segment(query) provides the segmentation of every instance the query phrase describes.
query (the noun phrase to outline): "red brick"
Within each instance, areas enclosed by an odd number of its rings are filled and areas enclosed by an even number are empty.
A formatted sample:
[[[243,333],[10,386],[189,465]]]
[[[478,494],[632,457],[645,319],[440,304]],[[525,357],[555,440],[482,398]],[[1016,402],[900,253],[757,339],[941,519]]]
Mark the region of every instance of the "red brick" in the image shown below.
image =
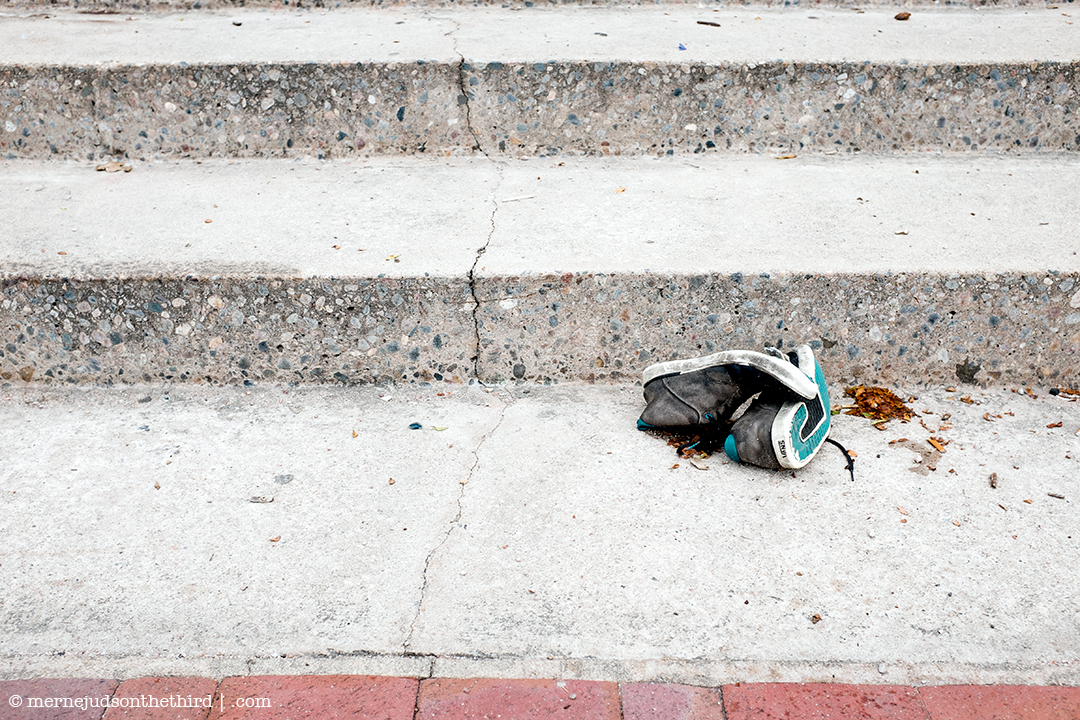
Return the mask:
[[[120,683],[116,680],[94,679],[32,679],[24,680],[0,681],[0,720],[53,720],[60,717],[66,720],[101,720],[109,699]],[[95,702],[100,706],[81,709],[75,707],[30,707],[30,698],[42,699],[77,700]],[[11,700],[15,695],[21,698],[21,706],[12,708]]]
[[[418,681],[412,678],[331,675],[327,676],[264,676],[229,678],[220,683],[209,720],[300,720],[304,718],[332,718],[344,720],[413,720]],[[238,703],[255,702],[267,699],[270,707],[237,707]]]
[[[724,720],[720,689],[669,684],[634,683],[620,685],[624,720]]]
[[[1080,687],[1040,686],[938,686],[921,688],[920,693],[932,720],[1077,720],[1080,716]]]
[[[927,720],[918,692],[910,687],[894,686],[818,684],[754,684],[726,685],[722,688],[724,704],[728,720],[782,718],[789,720]]]
[[[217,681],[205,678],[179,677],[147,677],[122,682],[114,695],[114,701],[122,704],[109,707],[104,716],[104,720],[205,720],[210,712],[210,705],[217,687]],[[157,707],[149,706],[151,702],[185,704],[195,707]],[[131,707],[124,707],[123,703],[133,703]]]
[[[429,679],[421,682],[417,720],[499,720],[523,720],[527,718],[570,720],[620,720],[620,704],[617,684],[612,682],[479,679]]]

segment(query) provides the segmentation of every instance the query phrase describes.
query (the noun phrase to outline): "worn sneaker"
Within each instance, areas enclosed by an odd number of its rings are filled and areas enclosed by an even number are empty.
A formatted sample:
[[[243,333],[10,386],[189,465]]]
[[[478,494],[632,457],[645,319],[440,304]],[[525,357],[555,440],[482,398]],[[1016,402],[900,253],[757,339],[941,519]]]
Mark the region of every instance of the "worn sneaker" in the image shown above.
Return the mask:
[[[800,392],[793,392],[790,385],[765,390],[732,426],[724,444],[725,453],[735,462],[745,462],[772,469],[797,469],[806,465],[826,441],[831,425],[830,401],[824,375],[809,346],[803,345],[788,355],[792,367],[814,384],[814,394],[810,398]]]
[[[775,351],[779,357],[751,351],[738,350],[721,352],[699,358],[658,363],[645,369],[643,379],[646,407],[638,422],[638,428],[696,426],[724,422],[744,403],[756,394],[773,387],[776,381],[796,395],[810,400],[818,395],[817,385],[779,352]]]

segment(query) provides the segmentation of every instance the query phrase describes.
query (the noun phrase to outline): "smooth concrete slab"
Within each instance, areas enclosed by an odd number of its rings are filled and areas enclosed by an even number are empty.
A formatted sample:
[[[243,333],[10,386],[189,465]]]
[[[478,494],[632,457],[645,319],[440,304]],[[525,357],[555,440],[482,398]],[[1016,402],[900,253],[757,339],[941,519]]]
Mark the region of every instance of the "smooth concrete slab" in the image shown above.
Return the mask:
[[[90,279],[197,275],[322,277],[466,277],[489,234],[500,169],[481,159],[425,162],[417,159],[332,162],[299,161],[137,163],[131,172],[96,172],[92,163],[6,163],[0,172],[0,211],[7,217],[0,245],[0,266],[5,273]]]
[[[966,273],[1080,272],[1073,229],[1080,224],[1080,160],[1069,153],[1036,157],[815,157],[587,158],[492,162],[481,159],[380,158],[329,162],[228,161],[135,163],[131,173],[94,172],[94,163],[7,162],[0,166],[0,212],[5,218],[0,247],[0,270],[9,275],[95,279],[201,274],[318,277],[466,277],[476,262],[477,277],[574,273]]]
[[[895,21],[896,8],[870,8],[858,14],[847,8],[689,7],[682,4],[645,7],[452,8],[348,8],[332,10],[244,9],[164,14],[81,15],[67,10],[0,16],[0,64],[80,66],[127,64],[328,63],[413,63],[417,61],[488,63],[564,61],[685,63],[690,64],[860,61],[926,64],[1026,63],[1036,61],[1074,62],[1080,59],[1080,31],[1067,11],[1045,7],[968,10],[919,7],[906,22]]]
[[[0,610],[5,638],[0,670],[4,678],[39,676],[129,677],[154,672],[212,676],[246,667],[258,672],[395,672],[426,675],[570,677],[714,684],[742,681],[924,682],[1077,684],[1077,581],[1072,565],[1080,544],[1073,508],[1080,489],[1080,412],[1073,396],[989,391],[899,388],[920,418],[879,431],[863,418],[835,415],[833,436],[857,454],[853,483],[838,450],[829,446],[804,470],[780,473],[736,465],[714,454],[703,471],[678,458],[665,440],[634,430],[642,404],[639,387],[519,386],[425,389],[156,388],[5,390],[0,398],[2,532]],[[943,455],[927,444],[930,436],[946,443]],[[832,387],[833,405],[844,403],[841,387]]]

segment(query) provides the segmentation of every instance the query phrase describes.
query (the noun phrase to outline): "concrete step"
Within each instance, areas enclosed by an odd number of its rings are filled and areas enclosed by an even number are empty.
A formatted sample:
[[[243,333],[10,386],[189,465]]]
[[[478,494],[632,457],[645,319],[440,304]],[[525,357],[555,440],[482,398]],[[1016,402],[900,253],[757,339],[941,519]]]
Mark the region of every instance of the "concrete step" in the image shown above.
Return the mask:
[[[727,349],[808,343],[817,348],[830,379],[892,383],[1076,384],[1080,343],[1080,261],[1073,231],[1080,223],[1080,159],[1071,154],[1011,157],[808,157],[586,158],[516,160],[388,158],[332,162],[236,161],[137,163],[131,173],[94,172],[92,164],[10,161],[0,170],[0,216],[6,218],[0,252],[0,377],[4,383],[301,383],[567,381],[635,382],[650,363]]]
[[[665,440],[634,430],[642,405],[640,388],[611,386],[415,388],[210,388],[179,385],[164,387],[6,389],[0,393],[0,480],[1,678],[279,675],[329,673],[680,682],[708,686],[737,682],[1080,684],[1076,504],[1080,488],[1080,407],[1073,397],[1037,392],[914,390],[917,419],[878,430],[863,418],[837,414],[831,435],[857,454],[853,483],[840,453],[830,446],[798,473],[765,471],[709,457],[704,471],[679,458]],[[927,444],[931,435],[946,443],[943,455]]]
[[[622,8],[640,6],[678,8],[685,3],[681,0],[506,0],[470,0],[466,2],[451,0],[4,0],[0,7],[7,13],[55,12],[59,10],[71,10],[82,13],[103,15],[123,13],[232,11],[247,8],[287,9],[313,11],[346,11],[359,8],[398,9],[404,8],[442,10],[472,7],[511,9],[517,11],[538,9],[617,7]],[[756,0],[752,5],[765,8],[818,10],[832,8],[863,12],[868,8],[886,8],[894,12],[946,8],[951,10],[970,9],[1020,8],[1038,10],[1050,7],[1044,0],[947,0],[943,3],[938,0],[867,0],[863,3],[852,0],[815,0],[809,3],[798,0]],[[710,9],[743,8],[748,4],[714,0],[708,3],[698,3],[698,7]],[[1062,0],[1059,7],[1066,10],[1074,6],[1075,0]]]
[[[0,153],[9,158],[318,157],[485,154],[492,156],[900,152],[924,151],[1028,153],[1079,149],[1080,29],[1062,9],[919,10],[906,22],[894,20],[895,8],[848,9],[708,8],[665,5],[657,7],[512,9],[411,7],[324,12],[254,9],[184,14],[90,15],[62,11],[0,17]]]

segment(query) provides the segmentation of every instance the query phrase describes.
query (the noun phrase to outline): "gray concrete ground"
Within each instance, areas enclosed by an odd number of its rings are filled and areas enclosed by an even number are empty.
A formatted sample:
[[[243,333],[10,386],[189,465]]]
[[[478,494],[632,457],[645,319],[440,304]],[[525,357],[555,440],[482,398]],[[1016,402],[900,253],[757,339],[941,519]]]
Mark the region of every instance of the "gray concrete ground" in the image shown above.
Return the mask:
[[[637,386],[518,386],[499,387],[316,389],[161,386],[66,389],[5,389],[0,397],[0,574],[0,677],[335,672],[657,679],[706,683],[759,680],[871,682],[1080,683],[1080,583],[1075,572],[1080,530],[1077,514],[1080,410],[1071,396],[911,387],[920,419],[875,430],[866,419],[836,415],[833,436],[858,453],[853,483],[837,450],[828,446],[808,467],[795,473],[765,471],[710,457],[705,471],[677,459],[665,442],[633,428],[642,404]],[[948,443],[942,455],[926,443],[930,435]]]

